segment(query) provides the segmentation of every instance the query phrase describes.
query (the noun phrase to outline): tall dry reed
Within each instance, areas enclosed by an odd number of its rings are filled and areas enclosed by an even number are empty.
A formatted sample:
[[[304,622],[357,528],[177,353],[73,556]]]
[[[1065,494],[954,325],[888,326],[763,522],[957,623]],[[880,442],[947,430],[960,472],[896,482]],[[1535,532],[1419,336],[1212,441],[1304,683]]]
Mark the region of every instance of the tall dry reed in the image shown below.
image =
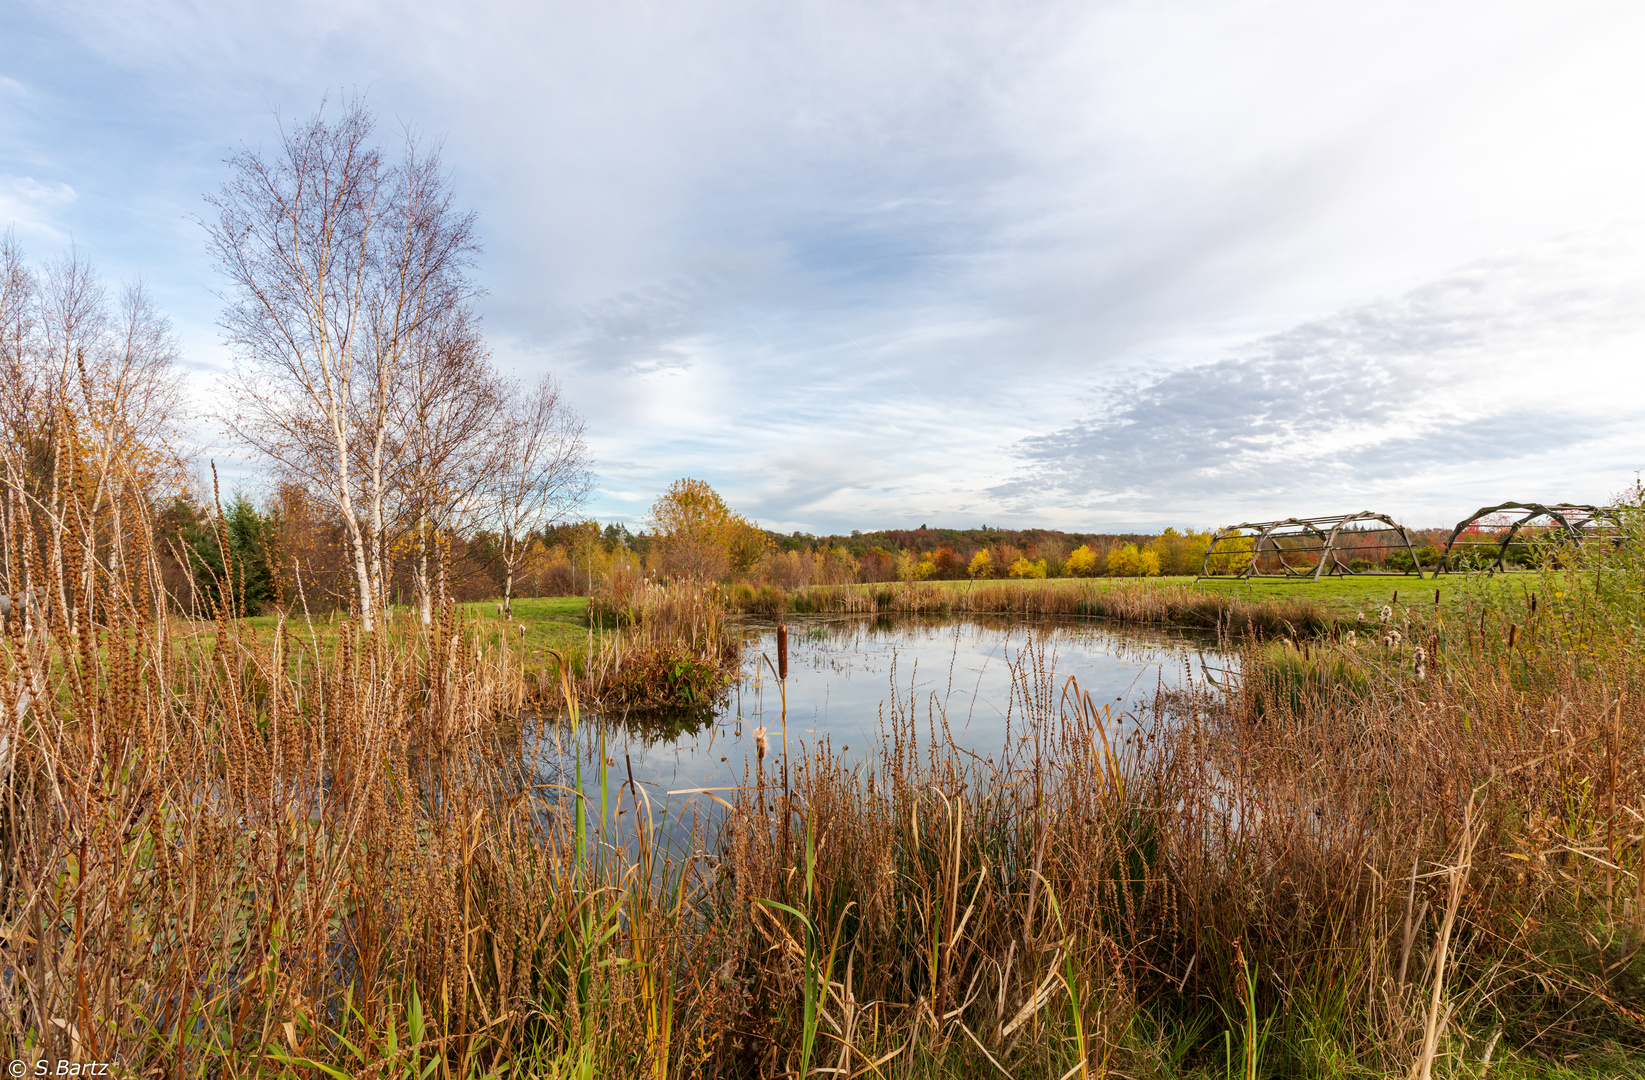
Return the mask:
[[[984,582],[955,586],[919,582],[873,586],[812,586],[789,592],[768,585],[757,591],[743,585],[728,598],[733,609],[757,614],[818,613],[913,615],[995,614],[1025,616],[1086,616],[1127,623],[1186,626],[1218,631],[1235,636],[1250,632],[1265,636],[1307,636],[1324,632],[1335,623],[1319,606],[1301,597],[1278,602],[1251,602],[1228,594],[1203,592],[1184,585],[1153,585],[1072,579],[1039,584]]]
[[[42,519],[14,488],[6,508],[3,709],[6,783],[0,837],[0,1043],[22,1060],[120,1060],[131,1075],[332,1076],[1122,1076],[1460,1073],[1506,1057],[1582,1055],[1613,1072],[1645,1046],[1640,662],[1611,577],[1546,579],[1537,604],[1468,608],[1465,617],[1389,626],[1373,642],[1259,641],[1233,618],[1241,679],[1227,692],[1192,684],[1121,714],[1092,702],[1037,643],[1014,657],[1007,740],[991,753],[959,745],[940,699],[891,682],[877,749],[851,762],[823,743],[763,742],[737,790],[701,794],[701,819],[662,828],[649,794],[607,752],[608,729],[582,715],[579,680],[562,668],[563,717],[528,715],[517,656],[479,647],[448,610],[431,629],[286,620],[257,633],[229,605],[207,624],[169,617],[143,529],[117,560],[93,523]]]

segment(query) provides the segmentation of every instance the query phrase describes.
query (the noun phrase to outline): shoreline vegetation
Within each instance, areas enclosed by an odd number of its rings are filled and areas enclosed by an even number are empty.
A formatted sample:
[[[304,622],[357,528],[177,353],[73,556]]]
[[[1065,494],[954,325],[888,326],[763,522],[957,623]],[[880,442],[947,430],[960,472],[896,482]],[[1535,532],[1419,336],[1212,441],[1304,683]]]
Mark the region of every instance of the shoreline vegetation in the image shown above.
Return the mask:
[[[1018,706],[1006,744],[983,758],[953,743],[936,697],[887,700],[880,744],[867,772],[770,730],[739,787],[663,808],[629,784],[585,792],[582,769],[607,747],[583,690],[648,650],[711,662],[726,636],[725,594],[713,585],[608,579],[595,596],[596,649],[557,669],[560,710],[539,709],[513,619],[494,637],[448,601],[426,628],[417,618],[332,621],[329,641],[301,617],[251,621],[227,598],[210,624],[178,621],[156,591],[162,569],[141,528],[121,561],[75,562],[90,533],[50,548],[51,524],[13,502],[4,539],[9,565],[30,567],[30,587],[6,618],[4,708],[22,721],[6,750],[0,1038],[18,1058],[120,1059],[129,1075],[480,1077],[708,1076],[1065,1077],[1616,1076],[1645,1062],[1645,882],[1641,603],[1645,556],[1637,540],[1516,582],[1459,577],[1444,605],[1379,606],[1362,634],[1260,633],[1323,610],[1155,584],[912,585],[906,606],[1025,611],[1103,604],[1110,618],[1221,620],[1244,672],[1235,691],[1166,694],[1122,717],[1052,674],[1035,644],[1012,656]],[[523,747],[561,745],[566,772],[530,772]],[[861,588],[799,595],[822,608],[880,602]],[[690,839],[663,844],[662,812],[679,817]]]
[[[1614,545],[1515,534],[1515,576],[1188,583],[1209,536],[916,529],[824,538],[766,533],[699,480],[680,479],[656,500],[645,532],[573,520],[593,478],[582,421],[548,377],[528,391],[493,367],[473,303],[473,218],[458,209],[436,153],[376,146],[371,113],[354,97],[233,158],[206,228],[226,281],[224,320],[237,361],[223,424],[269,471],[266,503],[189,481],[177,342],[138,282],[113,299],[77,252],[36,268],[0,236],[0,1060],[31,1076],[112,1063],[111,1075],[249,1080],[513,1080],[575,1078],[1153,1080],[1617,1077],[1645,1072],[1645,489],[1624,496]],[[1007,737],[991,752],[956,743],[939,697],[899,688],[879,708],[880,743],[851,763],[779,722],[758,730],[736,787],[655,796],[635,783],[609,717],[712,707],[738,669],[739,618],[810,614],[1079,616],[1211,630],[1239,655],[1232,688],[1191,684],[1116,713],[1049,669],[1042,640],[1015,650]],[[785,703],[782,654],[768,658]]]

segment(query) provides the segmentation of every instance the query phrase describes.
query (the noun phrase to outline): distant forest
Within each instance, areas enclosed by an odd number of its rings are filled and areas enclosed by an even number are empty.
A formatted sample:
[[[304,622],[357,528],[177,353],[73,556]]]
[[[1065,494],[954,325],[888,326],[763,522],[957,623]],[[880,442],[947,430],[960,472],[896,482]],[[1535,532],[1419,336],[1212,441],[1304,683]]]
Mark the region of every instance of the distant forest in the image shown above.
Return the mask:
[[[1158,533],[1071,532],[1049,529],[920,527],[839,534],[780,533],[745,526],[742,557],[729,559],[710,575],[723,580],[786,588],[906,580],[955,580],[1050,577],[1189,575],[1198,573],[1211,533],[1171,529]],[[355,595],[345,522],[297,485],[286,484],[260,504],[239,493],[228,497],[220,517],[211,502],[178,496],[158,517],[172,588],[186,592],[191,576],[208,607],[214,580],[228,581],[252,610],[307,605],[311,613],[351,609]],[[682,573],[669,537],[622,524],[586,520],[532,529],[525,539],[513,582],[514,596],[588,595],[620,562],[662,577]],[[443,535],[439,559],[447,593],[458,601],[501,596],[508,570],[500,535],[481,527]],[[386,578],[390,603],[410,602],[418,589],[414,564],[391,554]],[[1413,531],[1413,540],[1429,546],[1423,558],[1436,557],[1445,529]],[[226,541],[233,573],[225,572],[221,551]]]

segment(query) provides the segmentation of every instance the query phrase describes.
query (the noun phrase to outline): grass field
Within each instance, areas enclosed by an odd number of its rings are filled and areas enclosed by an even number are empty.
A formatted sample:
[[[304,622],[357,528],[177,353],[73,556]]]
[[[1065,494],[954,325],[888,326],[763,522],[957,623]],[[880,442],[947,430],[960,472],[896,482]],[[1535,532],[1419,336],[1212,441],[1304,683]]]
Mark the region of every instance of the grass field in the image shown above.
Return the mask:
[[[1270,602],[1302,601],[1318,608],[1327,618],[1352,624],[1360,614],[1373,621],[1382,605],[1397,606],[1399,615],[1426,613],[1438,601],[1447,613],[1466,601],[1470,589],[1486,588],[1515,591],[1535,588],[1533,575],[1505,575],[1486,579],[1449,575],[1424,579],[1391,575],[1373,577],[1331,578],[1320,581],[1272,579],[1241,580],[1231,579],[1196,581],[1193,577],[1016,579],[980,581],[926,581],[918,585],[959,594],[986,589],[1055,590],[1084,589],[1108,592],[1147,589],[1186,589],[1255,604]],[[873,593],[899,587],[884,583],[830,587],[845,592]]]
[[[926,582],[922,585],[961,592],[985,586],[1026,589],[1065,588],[1076,581],[1100,589],[1178,586],[1253,602],[1304,599],[1350,621],[1362,611],[1369,620],[1383,604],[1395,604],[1404,609],[1432,608],[1437,591],[1441,605],[1448,609],[1459,602],[1463,576],[1445,576],[1421,580],[1411,577],[1330,578],[1319,582],[1275,579],[1195,581],[1193,577],[1117,578]],[[513,622],[529,657],[546,657],[549,651],[586,649],[588,597],[517,598],[513,603]],[[496,611],[497,599],[456,605],[464,621],[494,642],[500,639],[505,623]],[[1489,579],[1494,588],[1516,590],[1533,588],[1531,575],[1510,575]],[[277,619],[272,614],[248,618],[247,623],[256,630],[272,631]],[[885,585],[868,584],[842,587],[867,592],[886,589]],[[323,632],[336,621],[334,616],[316,624]],[[396,614],[410,614],[410,608],[395,608]]]
[[[574,653],[586,650],[589,631],[587,618],[588,598],[572,596],[517,599],[513,601],[513,619],[506,621],[497,613],[497,599],[456,605],[462,621],[478,633],[483,645],[497,645],[512,625],[511,647],[523,647],[528,668],[546,662],[551,651]],[[341,615],[333,614],[314,622],[323,643],[333,640]],[[259,615],[244,620],[251,629],[264,633],[271,633],[279,621],[276,615]],[[396,619],[410,619],[415,613],[409,606],[397,606],[391,610]]]

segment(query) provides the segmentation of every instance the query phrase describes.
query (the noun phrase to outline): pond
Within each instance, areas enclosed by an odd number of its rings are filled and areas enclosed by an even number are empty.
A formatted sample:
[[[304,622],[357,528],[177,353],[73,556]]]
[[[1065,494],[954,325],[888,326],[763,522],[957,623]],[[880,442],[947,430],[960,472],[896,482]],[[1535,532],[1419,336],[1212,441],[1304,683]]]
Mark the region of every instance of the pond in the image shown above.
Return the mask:
[[[791,761],[825,743],[838,762],[874,764],[891,698],[922,718],[941,714],[955,743],[985,759],[1002,750],[1011,721],[1023,718],[1022,683],[1014,684],[1013,667],[1038,666],[1040,677],[1029,681],[1060,693],[1068,676],[1124,725],[1159,693],[1189,683],[1216,685],[1236,663],[1212,635],[1070,619],[898,619],[788,616],[789,666],[785,689],[776,679],[776,623],[750,619],[743,624],[744,646],[740,676],[722,706],[694,717],[626,718],[614,713],[584,726],[583,785],[593,802],[590,818],[598,814],[600,740],[604,742],[610,800],[631,775],[670,834],[692,807],[713,814],[709,791],[729,799],[755,768],[757,729],[766,728],[768,771],[782,755],[784,688],[786,692],[786,734]],[[544,746],[536,762],[539,772],[565,777],[553,746]]]

